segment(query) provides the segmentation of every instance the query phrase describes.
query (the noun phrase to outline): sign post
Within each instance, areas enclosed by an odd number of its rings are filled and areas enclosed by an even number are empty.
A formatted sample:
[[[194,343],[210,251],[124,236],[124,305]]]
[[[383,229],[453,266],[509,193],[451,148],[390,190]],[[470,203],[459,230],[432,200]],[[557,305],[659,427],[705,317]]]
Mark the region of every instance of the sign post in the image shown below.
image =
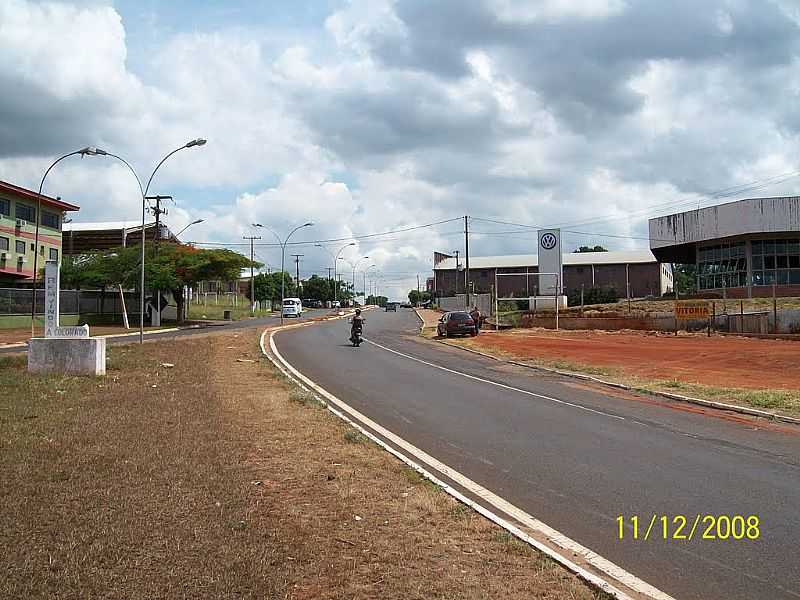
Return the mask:
[[[556,274],[553,278],[547,277],[540,280],[540,287],[538,295],[559,297],[562,293],[563,269],[560,229],[547,229],[538,231],[538,269],[539,273]]]

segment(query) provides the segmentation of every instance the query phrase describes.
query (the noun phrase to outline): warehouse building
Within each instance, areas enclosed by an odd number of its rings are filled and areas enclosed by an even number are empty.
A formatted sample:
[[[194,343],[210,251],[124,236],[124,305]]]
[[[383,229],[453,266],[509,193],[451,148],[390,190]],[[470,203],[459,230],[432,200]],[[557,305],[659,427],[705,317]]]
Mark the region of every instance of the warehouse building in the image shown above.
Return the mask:
[[[90,252],[142,244],[142,226],[141,221],[116,221],[114,222],[79,222],[65,223],[63,228],[64,248],[64,255],[78,255]],[[158,225],[154,221],[145,223],[145,241],[177,241],[177,239],[162,221]]]
[[[800,196],[747,199],[711,207],[650,219],[649,228],[651,250],[657,259],[665,262],[696,265],[697,289],[701,295],[736,298],[777,296],[800,296]]]
[[[620,297],[625,297],[629,285],[631,297],[659,296],[672,292],[672,270],[670,265],[660,264],[649,250],[634,251],[569,253],[563,255],[563,290],[566,295],[592,288],[614,288]],[[470,293],[489,293],[495,285],[495,273],[513,273],[538,272],[538,255],[509,255],[505,256],[470,257]],[[466,276],[465,259],[437,252],[434,255],[434,271],[433,286],[436,296],[453,296],[465,292]],[[539,277],[505,276],[498,278],[498,294],[502,297],[514,297],[525,298],[538,295]]]

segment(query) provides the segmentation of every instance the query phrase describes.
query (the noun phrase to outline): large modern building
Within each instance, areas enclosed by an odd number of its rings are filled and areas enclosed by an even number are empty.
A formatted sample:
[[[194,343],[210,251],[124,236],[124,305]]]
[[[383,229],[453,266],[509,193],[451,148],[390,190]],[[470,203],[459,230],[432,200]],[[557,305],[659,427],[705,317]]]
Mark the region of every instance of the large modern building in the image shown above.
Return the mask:
[[[631,297],[659,296],[672,291],[672,271],[670,265],[660,264],[649,250],[617,252],[587,252],[563,254],[564,293],[568,295],[581,289],[609,287],[616,289],[620,297],[626,297],[629,284]],[[538,255],[508,255],[508,256],[470,257],[470,275],[471,293],[489,293],[495,285],[495,273],[513,273],[538,272]],[[437,296],[451,296],[465,291],[466,276],[464,259],[436,252],[434,256],[434,275],[433,288]],[[502,276],[497,279],[498,294],[503,297],[516,297],[523,298],[538,295],[538,277]]]
[[[36,222],[39,221],[39,265],[43,267],[45,259],[60,260],[62,245],[62,226],[66,212],[79,210],[78,206],[47,196],[39,197],[36,192],[0,180],[0,285],[16,285],[32,281],[34,267]],[[38,201],[41,200],[41,214],[37,214]]]
[[[68,223],[64,225],[64,255],[77,255],[95,251],[141,244],[142,234],[142,222],[128,221],[117,221],[115,222],[100,222]],[[157,231],[156,222],[145,222],[145,240],[150,241],[157,240],[170,241],[177,241],[177,239],[163,222],[159,223]]]
[[[698,292],[707,295],[724,295],[734,298],[771,296],[774,292],[781,296],[800,296],[800,197],[775,197],[747,199],[711,207],[655,218],[649,221],[650,244],[652,252],[658,260],[665,262],[696,265]]]

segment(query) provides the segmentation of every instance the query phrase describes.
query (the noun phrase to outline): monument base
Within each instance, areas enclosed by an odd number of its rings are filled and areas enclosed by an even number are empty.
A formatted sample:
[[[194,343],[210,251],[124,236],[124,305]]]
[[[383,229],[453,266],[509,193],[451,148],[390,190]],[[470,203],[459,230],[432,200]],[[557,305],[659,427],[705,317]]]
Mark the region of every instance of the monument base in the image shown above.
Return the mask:
[[[106,374],[106,338],[30,338],[28,349],[28,371],[34,373],[57,373],[98,376]]]

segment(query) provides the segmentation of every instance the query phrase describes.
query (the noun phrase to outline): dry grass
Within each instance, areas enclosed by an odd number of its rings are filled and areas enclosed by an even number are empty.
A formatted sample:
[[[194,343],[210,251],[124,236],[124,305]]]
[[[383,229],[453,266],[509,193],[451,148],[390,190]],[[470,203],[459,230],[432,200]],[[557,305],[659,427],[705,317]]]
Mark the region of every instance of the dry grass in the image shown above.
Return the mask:
[[[299,394],[258,357],[255,333],[242,333],[111,348],[108,376],[96,379],[27,376],[21,359],[0,360],[0,486],[0,559],[6,569],[0,583],[0,598],[110,598],[522,598],[579,599],[599,597],[576,578],[460,504],[372,445],[345,440],[350,429],[305,395]]]

